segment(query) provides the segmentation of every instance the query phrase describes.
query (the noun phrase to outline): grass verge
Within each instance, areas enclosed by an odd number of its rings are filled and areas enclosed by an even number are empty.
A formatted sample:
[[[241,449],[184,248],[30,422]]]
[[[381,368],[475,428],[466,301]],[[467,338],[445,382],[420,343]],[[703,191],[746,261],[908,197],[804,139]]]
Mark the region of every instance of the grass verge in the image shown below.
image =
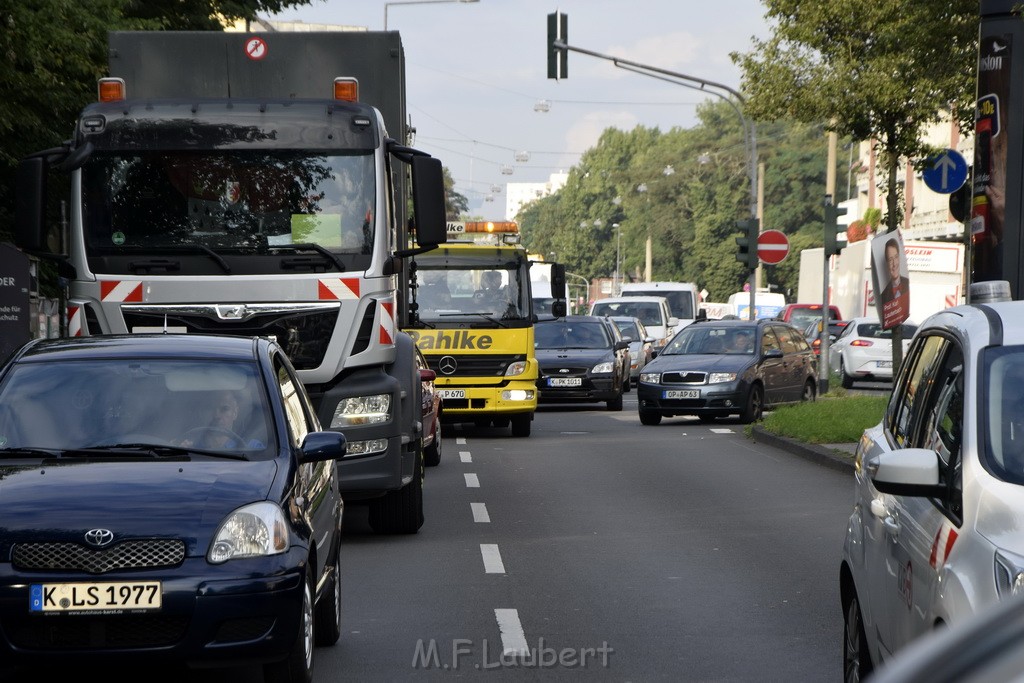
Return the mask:
[[[761,424],[762,428],[771,433],[814,444],[857,442],[864,430],[880,422],[888,400],[888,396],[863,396],[835,395],[831,393],[821,397],[816,401],[780,407],[765,417]]]

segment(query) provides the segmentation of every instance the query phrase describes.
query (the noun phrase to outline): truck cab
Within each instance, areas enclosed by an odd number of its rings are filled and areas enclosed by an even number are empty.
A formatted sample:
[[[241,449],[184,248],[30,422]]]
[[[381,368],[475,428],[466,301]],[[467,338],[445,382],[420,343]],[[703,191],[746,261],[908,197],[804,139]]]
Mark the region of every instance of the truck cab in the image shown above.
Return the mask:
[[[402,329],[410,334],[436,374],[435,385],[443,400],[443,422],[470,422],[479,426],[510,427],[513,437],[529,436],[537,402],[538,366],[534,351],[534,324],[537,319],[533,306],[528,253],[518,242],[518,228],[514,222],[469,222],[457,225],[456,239],[451,234],[446,244],[415,257],[410,266],[409,310]],[[565,299],[551,305],[555,314],[565,316]]]

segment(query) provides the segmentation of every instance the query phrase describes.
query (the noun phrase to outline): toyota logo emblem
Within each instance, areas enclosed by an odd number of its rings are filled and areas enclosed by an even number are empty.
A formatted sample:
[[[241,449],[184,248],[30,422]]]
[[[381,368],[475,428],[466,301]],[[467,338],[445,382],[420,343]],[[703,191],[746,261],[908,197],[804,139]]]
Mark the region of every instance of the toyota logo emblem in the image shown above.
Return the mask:
[[[458,364],[455,358],[451,356],[444,356],[439,361],[438,367],[441,372],[446,375],[451,375],[457,370]]]
[[[85,540],[89,545],[96,547],[101,547],[110,543],[114,539],[114,534],[110,530],[104,529],[91,529],[84,534]]]

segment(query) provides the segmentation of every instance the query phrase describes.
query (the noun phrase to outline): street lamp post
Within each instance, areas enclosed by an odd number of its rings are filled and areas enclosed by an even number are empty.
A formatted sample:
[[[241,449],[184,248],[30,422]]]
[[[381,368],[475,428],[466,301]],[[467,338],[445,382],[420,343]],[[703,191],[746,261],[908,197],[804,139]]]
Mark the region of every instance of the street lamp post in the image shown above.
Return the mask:
[[[428,4],[449,3],[457,2],[464,3],[470,3],[479,2],[479,0],[401,0],[401,1],[385,3],[384,8],[384,31],[388,30],[388,7],[396,5]]]
[[[612,227],[616,230],[616,266],[615,268],[616,296],[621,295],[621,282],[622,284],[620,265],[620,242],[621,232],[619,223],[613,223]]]

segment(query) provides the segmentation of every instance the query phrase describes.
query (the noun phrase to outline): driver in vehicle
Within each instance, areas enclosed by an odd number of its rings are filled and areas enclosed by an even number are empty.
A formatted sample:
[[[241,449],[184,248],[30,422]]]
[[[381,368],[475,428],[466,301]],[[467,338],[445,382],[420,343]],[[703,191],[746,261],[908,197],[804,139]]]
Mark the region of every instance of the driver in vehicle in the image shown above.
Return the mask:
[[[215,394],[209,424],[191,429],[185,434],[179,445],[183,447],[193,447],[212,450],[229,450],[247,448],[263,449],[266,445],[256,439],[246,439],[235,431],[235,424],[239,416],[239,403],[232,391],[220,391]]]

